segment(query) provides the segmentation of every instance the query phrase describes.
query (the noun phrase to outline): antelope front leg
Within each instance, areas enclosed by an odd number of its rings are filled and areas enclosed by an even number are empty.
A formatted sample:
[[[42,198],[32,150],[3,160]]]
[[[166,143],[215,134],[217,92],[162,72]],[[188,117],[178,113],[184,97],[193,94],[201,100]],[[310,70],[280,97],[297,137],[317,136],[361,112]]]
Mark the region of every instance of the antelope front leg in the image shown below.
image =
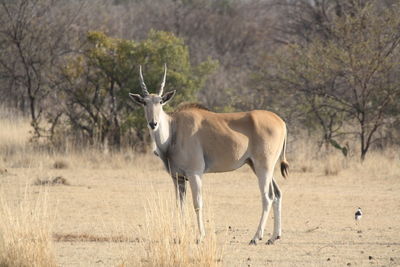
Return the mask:
[[[175,176],[177,177],[172,177],[174,184],[175,192],[178,206],[178,202],[182,211],[183,213],[183,208],[185,204],[186,194],[186,182],[185,177],[181,176]],[[178,201],[179,199],[179,203]]]
[[[202,193],[202,185],[201,176],[199,175],[195,175],[188,177],[192,193],[193,201],[194,208],[197,216],[197,221],[199,229],[200,235],[200,241],[204,238],[205,234],[202,211],[203,206]]]

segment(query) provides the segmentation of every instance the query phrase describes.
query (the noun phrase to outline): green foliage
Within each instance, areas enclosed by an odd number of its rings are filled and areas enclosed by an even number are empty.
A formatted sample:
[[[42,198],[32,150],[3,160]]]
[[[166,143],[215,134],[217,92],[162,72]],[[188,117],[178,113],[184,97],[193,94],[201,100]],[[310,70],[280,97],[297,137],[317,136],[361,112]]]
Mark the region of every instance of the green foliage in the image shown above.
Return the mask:
[[[182,40],[171,33],[159,31],[150,31],[147,39],[140,42],[129,40],[111,38],[101,32],[89,32],[87,38],[87,47],[81,56],[71,59],[65,67],[64,72],[68,85],[64,92],[65,97],[75,105],[70,105],[69,118],[73,117],[72,124],[86,132],[93,138],[98,138],[103,141],[108,138],[115,139],[117,135],[124,135],[133,127],[136,131],[136,136],[143,140],[143,133],[139,133],[144,127],[145,120],[140,107],[134,106],[128,96],[128,92],[141,94],[139,79],[139,64],[143,67],[144,78],[150,93],[156,93],[159,88],[163,74],[165,62],[168,68],[165,91],[176,90],[177,94],[171,104],[173,106],[182,101],[195,101],[197,91],[202,88],[207,76],[217,68],[217,63],[210,59],[196,66],[190,65],[189,50]],[[112,144],[118,143],[118,140],[112,140]]]
[[[344,146],[341,146],[336,140],[332,139],[329,140],[329,141],[332,146],[337,149],[341,151],[344,156],[347,157],[348,153],[348,148]]]

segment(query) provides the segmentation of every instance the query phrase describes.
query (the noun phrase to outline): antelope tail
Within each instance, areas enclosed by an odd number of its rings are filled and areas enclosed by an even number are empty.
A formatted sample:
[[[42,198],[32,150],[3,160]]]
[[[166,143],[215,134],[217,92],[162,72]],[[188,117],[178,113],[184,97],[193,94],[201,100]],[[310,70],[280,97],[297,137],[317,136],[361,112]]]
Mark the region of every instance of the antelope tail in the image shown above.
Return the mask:
[[[287,178],[289,173],[289,164],[286,159],[285,152],[286,154],[287,133],[287,130],[285,129],[286,130],[285,135],[282,152],[281,153],[281,173],[284,178]]]

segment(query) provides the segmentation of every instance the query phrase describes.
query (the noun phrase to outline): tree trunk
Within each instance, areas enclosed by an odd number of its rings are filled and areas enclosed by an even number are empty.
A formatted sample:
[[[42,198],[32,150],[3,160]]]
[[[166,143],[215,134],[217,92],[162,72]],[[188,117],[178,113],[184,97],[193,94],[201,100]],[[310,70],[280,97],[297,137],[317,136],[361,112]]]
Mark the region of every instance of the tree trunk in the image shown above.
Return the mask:
[[[362,112],[361,114],[360,125],[361,129],[360,134],[360,142],[361,148],[360,146],[361,153],[360,155],[361,161],[364,161],[366,156],[366,154],[368,150],[368,144],[366,144],[366,138],[365,121],[365,116]]]
[[[111,130],[110,132],[112,141],[112,145],[118,150],[120,149],[121,143],[121,139],[120,126],[118,117],[117,104],[117,100],[115,94],[115,82],[111,80],[110,88],[109,93],[110,91],[111,103],[111,117],[112,115],[111,122]]]

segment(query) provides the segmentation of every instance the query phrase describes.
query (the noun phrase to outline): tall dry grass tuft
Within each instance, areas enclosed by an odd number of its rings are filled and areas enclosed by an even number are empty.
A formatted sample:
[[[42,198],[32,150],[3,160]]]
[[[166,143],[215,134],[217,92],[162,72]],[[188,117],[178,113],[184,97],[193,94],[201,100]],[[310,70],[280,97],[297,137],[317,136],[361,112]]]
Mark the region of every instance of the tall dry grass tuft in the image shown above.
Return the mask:
[[[146,224],[139,232],[144,237],[143,244],[146,255],[142,258],[137,257],[123,265],[130,266],[214,266],[221,266],[223,248],[218,246],[215,231],[215,227],[210,219],[207,220],[206,229],[207,233],[205,239],[200,242],[197,241],[198,232],[195,215],[191,203],[187,203],[181,210],[177,204],[173,193],[164,193],[152,194],[147,202],[146,213]]]
[[[368,176],[372,175],[380,179],[383,177],[397,177],[400,172],[400,151],[397,149],[389,149],[391,148],[381,151],[371,151],[367,154],[366,158],[363,162],[358,158],[352,162],[351,167],[354,170],[361,176]]]
[[[287,156],[289,160],[290,167],[292,171],[306,173],[313,172],[319,164],[316,153],[317,148],[315,143],[311,142],[310,138],[306,139],[307,138],[303,138],[298,140],[294,141],[288,146],[289,150],[287,153]]]
[[[13,161],[15,156],[26,154],[28,148],[27,144],[29,140],[31,127],[28,120],[19,115],[6,110],[0,107],[0,124],[1,128],[0,135],[0,155],[2,155],[1,161]]]
[[[52,250],[51,230],[50,217],[47,208],[47,193],[41,192],[38,197],[33,198],[27,193],[25,193],[25,198],[17,204],[11,202],[4,199],[4,194],[0,194],[0,266],[5,267],[17,266],[21,267],[36,266],[56,266],[55,257]]]
[[[147,169],[153,169],[155,163],[162,168],[157,158],[151,155],[135,153],[131,148],[116,152],[102,150],[98,147],[80,146],[75,144],[70,140],[66,139],[64,145],[66,148],[64,152],[60,151],[48,144],[47,145],[40,143],[31,142],[32,134],[32,128],[30,124],[29,119],[13,111],[8,110],[0,106],[0,171],[4,171],[6,167],[11,168],[50,168],[60,170],[75,168],[90,168],[94,169],[105,168],[110,168],[118,169],[125,168],[128,164],[134,166],[140,161],[142,166]],[[145,162],[142,158],[146,158]]]
[[[334,153],[327,154],[323,162],[324,174],[327,176],[334,176],[339,175],[339,174],[342,170],[346,168],[346,160],[343,155],[338,152]]]

